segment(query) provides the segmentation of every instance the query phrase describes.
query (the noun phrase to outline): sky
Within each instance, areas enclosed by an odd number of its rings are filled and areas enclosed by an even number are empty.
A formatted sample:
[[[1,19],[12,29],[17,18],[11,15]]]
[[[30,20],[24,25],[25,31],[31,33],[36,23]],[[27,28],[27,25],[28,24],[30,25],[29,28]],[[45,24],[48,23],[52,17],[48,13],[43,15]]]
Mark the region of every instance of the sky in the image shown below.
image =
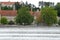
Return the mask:
[[[38,7],[38,2],[41,1],[52,2],[54,2],[56,4],[58,2],[60,2],[60,0],[22,0],[24,2],[28,1],[28,3],[31,3]],[[5,1],[17,2],[17,1],[21,2],[21,0],[4,0],[0,0],[0,2],[7,2]]]

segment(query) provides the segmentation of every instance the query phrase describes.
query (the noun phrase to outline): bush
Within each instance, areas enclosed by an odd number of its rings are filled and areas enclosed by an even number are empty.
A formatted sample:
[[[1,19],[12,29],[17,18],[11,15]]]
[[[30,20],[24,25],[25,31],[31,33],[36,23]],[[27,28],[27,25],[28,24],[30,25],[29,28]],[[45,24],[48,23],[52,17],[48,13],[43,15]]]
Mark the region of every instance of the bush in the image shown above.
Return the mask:
[[[6,17],[2,17],[1,20],[1,24],[7,24],[8,22]]]
[[[59,18],[58,24],[60,25],[60,20]]]
[[[46,23],[47,25],[51,25],[57,23],[57,11],[53,9],[55,8],[51,7],[44,7],[46,8],[42,8],[41,11],[41,16],[45,24]]]
[[[33,17],[30,13],[27,7],[21,7],[23,8],[19,9],[16,17],[16,22],[17,24],[21,24],[22,26],[23,22],[25,26],[27,24],[28,25],[32,23],[34,18]]]
[[[12,20],[7,23],[10,25],[16,24],[14,22],[14,21],[12,21]]]
[[[55,6],[55,8],[57,11],[58,16],[60,17],[60,3],[57,3]]]

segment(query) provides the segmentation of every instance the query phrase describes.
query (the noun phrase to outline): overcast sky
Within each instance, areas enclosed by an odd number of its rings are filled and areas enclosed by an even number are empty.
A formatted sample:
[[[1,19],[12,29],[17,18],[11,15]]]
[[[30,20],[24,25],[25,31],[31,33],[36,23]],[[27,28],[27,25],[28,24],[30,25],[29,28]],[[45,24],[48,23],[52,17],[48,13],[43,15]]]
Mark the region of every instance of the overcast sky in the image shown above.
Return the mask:
[[[38,2],[43,0],[22,0],[24,2],[28,1],[28,3],[31,3],[37,6],[38,6]],[[58,2],[60,2],[60,0],[44,0],[42,1],[50,2],[54,2],[56,4]],[[0,2],[4,1],[2,2],[10,1],[15,2],[19,1],[20,3],[21,0],[0,0]]]

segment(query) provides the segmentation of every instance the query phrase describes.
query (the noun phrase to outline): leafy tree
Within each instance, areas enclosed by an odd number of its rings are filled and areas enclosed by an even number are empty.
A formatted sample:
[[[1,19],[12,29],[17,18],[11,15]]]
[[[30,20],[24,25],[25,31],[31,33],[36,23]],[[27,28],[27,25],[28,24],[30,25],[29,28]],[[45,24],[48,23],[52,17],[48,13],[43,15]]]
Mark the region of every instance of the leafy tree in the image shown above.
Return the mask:
[[[21,7],[23,8],[19,9],[17,13],[18,13],[16,19],[16,23],[20,24],[24,24],[22,23],[27,24],[31,24],[33,21],[33,17],[29,12],[29,11],[28,7]]]
[[[50,6],[50,2],[45,2],[45,6]]]
[[[6,17],[2,17],[0,21],[1,21],[1,24],[7,24],[8,22]]]
[[[28,4],[27,0],[26,3],[19,4],[19,2],[16,2],[15,5],[16,10],[17,10],[24,6],[29,8],[30,11],[32,7],[33,12],[34,11],[38,10],[37,9],[36,6],[32,4]]]
[[[12,10],[14,8],[5,6],[0,8],[3,10]]]
[[[37,7],[33,4],[28,4],[27,0],[24,6],[29,8],[30,12],[32,7],[32,11],[35,11],[39,8],[35,8]]]
[[[4,10],[9,9],[6,7],[8,6],[5,6],[0,9]]]
[[[46,8],[42,8],[41,11],[41,16],[43,20],[47,25],[51,25],[57,23],[57,11],[53,9],[55,8],[49,7],[44,7]]]
[[[18,3],[20,2],[16,2],[15,5],[15,9],[17,10],[21,8],[23,6]]]
[[[39,7],[40,5],[43,9],[44,3],[43,1],[39,1]]]
[[[55,8],[57,11],[59,18],[60,16],[60,3],[57,3],[57,6],[56,4]]]
[[[25,5],[28,6],[28,2],[26,1]]]

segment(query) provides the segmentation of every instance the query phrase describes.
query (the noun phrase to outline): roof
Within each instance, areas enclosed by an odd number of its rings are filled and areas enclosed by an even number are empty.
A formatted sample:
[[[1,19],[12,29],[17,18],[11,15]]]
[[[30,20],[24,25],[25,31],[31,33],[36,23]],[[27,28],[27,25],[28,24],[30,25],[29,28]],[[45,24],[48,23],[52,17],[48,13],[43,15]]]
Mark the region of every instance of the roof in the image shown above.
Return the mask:
[[[39,12],[35,12],[33,13],[35,17],[36,16],[40,16],[40,10]]]
[[[33,16],[40,16],[40,13],[42,12],[38,11],[39,12],[35,11],[36,12],[31,11],[30,10],[30,14]]]
[[[15,10],[0,10],[1,17],[2,16],[16,16],[17,15],[17,11]]]
[[[17,2],[0,2],[0,4],[11,5],[15,4]],[[18,2],[19,4],[21,3],[19,2]]]
[[[33,17],[33,13],[35,12],[31,11],[30,12],[30,13]]]
[[[1,4],[10,5],[15,4],[15,2],[1,2]]]
[[[17,10],[0,10],[1,17],[2,16],[16,16],[17,14]],[[30,13],[32,16],[36,16],[36,17],[40,16],[41,13],[39,12],[34,12],[30,11]]]

